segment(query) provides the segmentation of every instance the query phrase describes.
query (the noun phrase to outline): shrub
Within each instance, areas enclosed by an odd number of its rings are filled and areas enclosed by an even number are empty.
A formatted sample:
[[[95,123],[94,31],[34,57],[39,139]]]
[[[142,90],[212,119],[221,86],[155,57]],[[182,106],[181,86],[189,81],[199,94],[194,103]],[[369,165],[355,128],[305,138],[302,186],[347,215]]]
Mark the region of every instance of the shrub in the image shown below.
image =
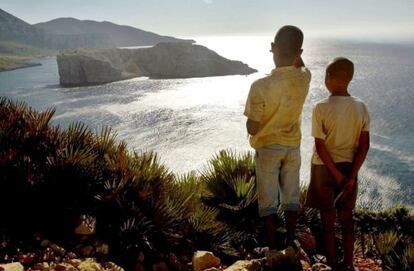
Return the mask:
[[[257,196],[255,184],[254,159],[252,153],[237,154],[231,151],[224,150],[219,152],[214,158],[210,160],[207,167],[201,174],[200,178],[205,188],[202,200],[205,205],[218,210],[217,219],[226,225],[227,229],[227,233],[230,239],[231,246],[238,248],[250,248],[258,246],[262,225],[257,213]]]
[[[127,266],[135,262],[138,254],[144,252],[149,261],[157,255],[173,251],[184,244],[186,235],[193,230],[194,223],[190,223],[191,206],[194,202],[193,195],[181,191],[175,183],[175,177],[169,170],[159,163],[155,153],[128,153],[125,142],[118,142],[109,129],[104,129],[97,135],[81,123],[73,123],[64,131],[49,123],[55,110],[48,110],[42,113],[36,112],[23,103],[18,103],[2,98],[0,102],[0,189],[2,193],[0,211],[5,218],[1,220],[0,227],[10,238],[28,240],[36,233],[40,233],[60,243],[71,245],[73,232],[82,215],[90,215],[96,218],[96,234],[99,239],[108,243],[113,257]]]

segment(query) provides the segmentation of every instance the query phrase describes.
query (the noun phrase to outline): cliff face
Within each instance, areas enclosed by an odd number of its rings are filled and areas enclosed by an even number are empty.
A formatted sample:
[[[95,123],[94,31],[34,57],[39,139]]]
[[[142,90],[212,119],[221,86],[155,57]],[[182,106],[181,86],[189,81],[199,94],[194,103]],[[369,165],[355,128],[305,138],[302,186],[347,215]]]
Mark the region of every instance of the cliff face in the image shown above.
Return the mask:
[[[61,85],[66,86],[74,86],[83,85],[100,84],[141,76],[147,76],[155,78],[181,78],[214,76],[240,74],[245,75],[250,74],[257,71],[239,61],[235,61],[229,60],[223,57],[203,46],[186,43],[161,43],[153,47],[137,49],[110,49],[88,50],[82,49],[65,51],[58,55],[57,59]]]

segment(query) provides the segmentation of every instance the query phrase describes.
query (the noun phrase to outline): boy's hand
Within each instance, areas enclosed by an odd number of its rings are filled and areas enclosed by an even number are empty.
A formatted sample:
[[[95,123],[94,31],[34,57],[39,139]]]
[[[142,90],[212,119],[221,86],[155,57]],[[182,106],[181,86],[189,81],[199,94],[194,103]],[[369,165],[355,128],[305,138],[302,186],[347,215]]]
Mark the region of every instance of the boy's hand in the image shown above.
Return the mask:
[[[305,65],[301,56],[297,56],[299,57],[296,57],[294,61],[293,66],[297,68],[304,67]]]
[[[346,178],[338,169],[337,171],[334,175],[335,180],[338,186],[341,187],[343,186],[343,183]]]
[[[350,178],[349,180],[348,178],[348,182],[345,185],[343,189],[343,190],[345,193],[349,193],[353,191],[353,187],[355,183],[356,179],[354,178]]]

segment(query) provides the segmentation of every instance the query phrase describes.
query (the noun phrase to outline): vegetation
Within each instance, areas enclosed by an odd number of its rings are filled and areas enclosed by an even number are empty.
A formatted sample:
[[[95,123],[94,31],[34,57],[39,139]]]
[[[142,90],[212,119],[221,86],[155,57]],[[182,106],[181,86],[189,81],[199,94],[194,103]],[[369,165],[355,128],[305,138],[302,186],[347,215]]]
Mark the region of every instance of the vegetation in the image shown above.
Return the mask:
[[[106,127],[96,134],[81,123],[74,123],[64,130],[50,124],[54,113],[53,109],[38,113],[23,103],[1,98],[0,103],[0,213],[2,217],[0,224],[1,239],[29,252],[33,247],[33,236],[47,238],[58,244],[82,254],[81,248],[85,242],[107,244],[109,248],[109,254],[105,256],[129,270],[138,264],[148,268],[163,260],[171,270],[184,270],[194,251],[198,249],[212,250],[226,261],[252,256],[256,247],[264,246],[261,230],[262,225],[257,215],[257,200],[255,184],[254,159],[251,153],[237,154],[230,151],[221,151],[209,161],[205,169],[199,173],[194,172],[178,177],[158,161],[156,154],[129,152],[125,143],[116,139],[116,135]],[[355,213],[357,233],[357,248],[363,255],[381,258],[385,268],[396,270],[412,270],[414,265],[413,227],[414,217],[405,207],[398,206],[393,209],[378,212],[362,209]],[[305,242],[311,233],[320,244],[322,233],[319,216],[315,210],[305,208],[300,212],[298,236],[308,254],[320,253],[320,248]],[[74,229],[81,223],[88,220],[95,232],[91,237],[74,235]],[[283,237],[283,216],[279,214],[280,232]],[[0,249],[0,257],[9,254],[3,245]],[[307,189],[302,188],[302,202]],[[17,259],[1,258],[8,261]]]
[[[56,54],[56,51],[47,49],[41,49],[11,41],[0,41],[0,71],[12,70],[15,69],[34,66],[40,65],[40,64],[29,61],[33,58],[47,56]]]
[[[4,56],[0,55],[0,72],[3,71],[17,69],[27,67],[41,65],[39,64],[30,62],[30,58],[25,57],[13,56]]]

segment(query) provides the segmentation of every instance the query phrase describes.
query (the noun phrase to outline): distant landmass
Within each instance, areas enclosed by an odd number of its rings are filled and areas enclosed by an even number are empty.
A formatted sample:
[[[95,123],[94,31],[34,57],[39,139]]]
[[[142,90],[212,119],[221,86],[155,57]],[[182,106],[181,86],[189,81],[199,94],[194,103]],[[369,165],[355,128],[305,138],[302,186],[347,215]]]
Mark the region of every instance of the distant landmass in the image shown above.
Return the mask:
[[[83,21],[72,18],[60,18],[47,22],[31,25],[1,9],[0,10],[0,41],[11,41],[39,48],[56,49],[79,48],[108,48],[134,46],[151,46],[161,42],[195,42],[192,40],[185,40],[167,36],[163,36],[129,26],[123,26],[108,22],[100,22],[88,20]]]
[[[66,86],[76,86],[100,84],[127,79],[140,76],[146,76],[154,78],[180,78],[199,77],[216,76],[240,74],[245,75],[258,71],[251,68],[247,65],[239,61],[229,60],[223,57],[203,46],[187,43],[160,43],[155,46],[150,48],[130,49],[92,49],[68,50],[63,52],[57,56],[58,67],[61,85]]]
[[[119,25],[106,21],[100,22],[89,20],[79,20],[72,18],[60,18],[46,22],[33,25],[55,35],[73,37],[85,37],[88,43],[96,39],[97,43],[93,42],[88,46],[83,45],[75,47],[100,48],[128,47],[135,46],[150,46],[162,42],[187,42],[194,43],[194,40],[185,40],[167,36],[163,36],[129,26]]]
[[[0,8],[0,71],[32,66],[30,59],[43,56],[56,55],[59,50],[71,48],[108,48],[138,46],[152,46],[161,42],[186,42],[193,43],[193,40],[178,39],[173,37],[160,35],[132,27],[119,25],[109,22],[100,22],[88,20],[79,20],[72,18],[60,18],[46,22],[32,25],[5,11]]]

